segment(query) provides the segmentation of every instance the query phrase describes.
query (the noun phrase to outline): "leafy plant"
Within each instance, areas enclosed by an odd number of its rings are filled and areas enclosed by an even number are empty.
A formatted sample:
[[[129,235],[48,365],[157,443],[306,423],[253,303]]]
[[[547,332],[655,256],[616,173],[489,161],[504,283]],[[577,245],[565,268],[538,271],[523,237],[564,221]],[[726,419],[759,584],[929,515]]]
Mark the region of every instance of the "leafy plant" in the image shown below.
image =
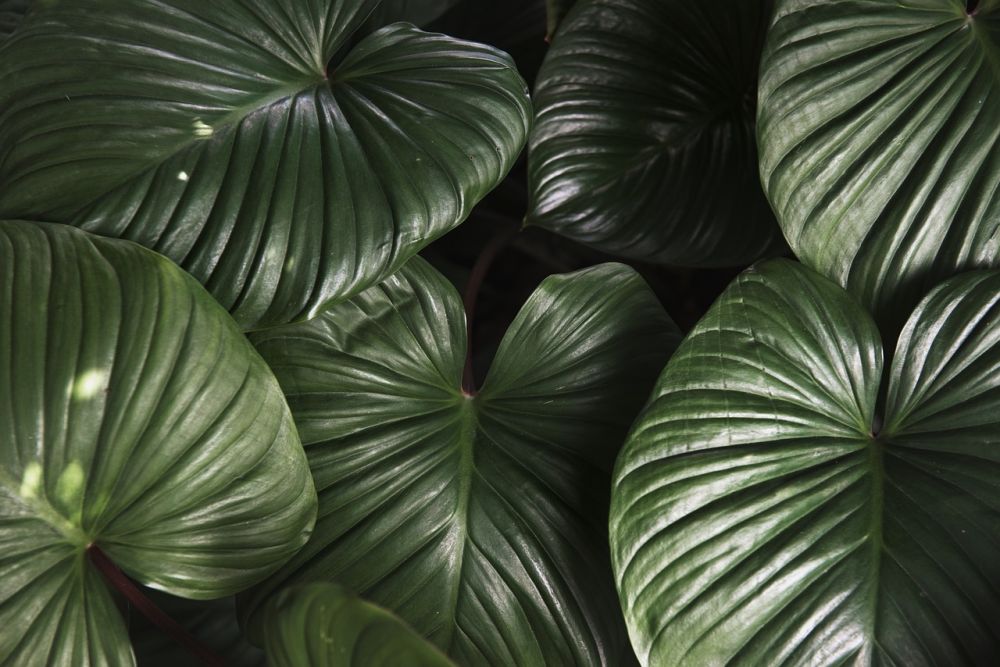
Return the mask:
[[[438,666],[455,665],[988,665],[1000,658],[1000,305],[998,176],[1000,0],[747,0],[726,5],[652,0],[0,0],[0,665]]]

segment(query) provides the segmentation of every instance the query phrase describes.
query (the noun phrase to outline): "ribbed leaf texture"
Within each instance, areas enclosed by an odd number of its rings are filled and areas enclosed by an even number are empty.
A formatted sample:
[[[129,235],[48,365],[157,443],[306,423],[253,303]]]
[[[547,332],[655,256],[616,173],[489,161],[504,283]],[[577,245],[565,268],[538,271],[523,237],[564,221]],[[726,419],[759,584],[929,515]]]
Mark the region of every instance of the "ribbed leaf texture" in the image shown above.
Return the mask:
[[[612,559],[633,645],[643,664],[821,665],[844,664],[925,665],[985,665],[1000,655],[1000,448],[1000,330],[1000,272],[967,273],[940,286],[913,313],[901,336],[890,368],[884,413],[879,407],[884,352],[873,319],[840,287],[804,266],[781,259],[743,273],[688,336],[662,374],[652,400],[634,428],[617,466],[611,514]]]
[[[853,292],[888,331],[897,332],[918,301],[940,281],[961,271],[1000,265],[1000,1],[982,0],[970,17],[962,0],[778,0],[762,63],[758,125],[762,181],[790,246],[801,260]]]
[[[691,266],[743,265],[779,247],[781,235],[759,184],[754,124],[758,64],[771,3],[759,0],[724,3],[694,3],[683,0],[578,0],[562,23],[538,77],[535,91],[536,119],[531,133],[529,159],[530,203],[527,221],[602,250],[648,261]]]
[[[528,301],[506,334],[479,395],[466,397],[460,388],[467,336],[460,297],[446,280],[422,260],[414,260],[391,279],[309,322],[256,333],[252,339],[284,387],[305,445],[321,500],[319,525],[308,545],[286,567],[245,600],[248,614],[276,589],[292,581],[335,580],[396,613],[463,665],[620,665],[632,662],[610,575],[605,527],[611,467],[627,429],[680,336],[648,288],[633,270],[615,263],[547,279]],[[263,623],[255,613],[249,628],[258,635]]]
[[[526,87],[509,57],[496,49],[395,24],[366,37],[344,54],[342,47],[376,5],[378,0],[52,0],[0,48],[0,215],[69,223],[99,234],[130,239],[170,257],[203,283],[246,330],[313,316],[328,302],[354,294],[389,275],[426,244],[462,222],[474,204],[502,179],[523,147],[530,113]]]
[[[263,579],[291,556],[309,537],[316,511],[315,491],[292,418],[275,378],[229,316],[198,283],[166,259],[127,241],[100,238],[63,225],[1,222],[0,231],[0,485],[0,663],[14,665],[119,665],[133,662],[123,621],[97,570],[88,562],[87,549],[95,545],[132,577],[148,585],[193,599],[228,596]]]

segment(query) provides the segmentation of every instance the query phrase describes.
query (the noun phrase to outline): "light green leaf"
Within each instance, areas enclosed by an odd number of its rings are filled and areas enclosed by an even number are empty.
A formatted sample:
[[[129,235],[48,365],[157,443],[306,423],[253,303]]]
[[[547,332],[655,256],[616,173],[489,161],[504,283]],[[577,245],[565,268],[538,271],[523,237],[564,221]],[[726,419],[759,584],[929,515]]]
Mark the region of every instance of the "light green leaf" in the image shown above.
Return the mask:
[[[981,1],[973,17],[966,14],[966,2],[959,0],[779,0],[763,59],[760,89],[759,138],[762,180],[787,239],[798,258],[854,293],[891,330],[897,330],[918,300],[943,279],[963,270],[1000,265],[1000,195],[996,185],[1000,175],[1000,2]]]
[[[399,619],[387,611],[353,596],[341,586],[329,583],[315,583],[283,590],[267,607],[265,644],[270,664],[276,667],[431,667],[450,667],[453,663]]]
[[[632,661],[614,597],[605,535],[610,469],[628,426],[646,398],[656,372],[672,351],[679,334],[640,277],[626,266],[610,264],[545,280],[525,305],[504,338],[480,394],[466,397],[460,389],[467,336],[461,299],[447,281],[422,260],[414,260],[389,280],[305,323],[261,332],[252,337],[284,388],[300,430],[320,496],[320,519],[312,540],[285,568],[246,600],[248,614],[274,589],[292,581],[337,581],[398,614],[461,664],[622,665]],[[251,618],[251,634],[259,634],[260,620]]]
[[[132,662],[125,627],[100,576],[87,560],[87,549],[95,545],[138,582],[187,597],[208,598],[233,594],[266,577],[306,542],[315,517],[315,493],[292,419],[273,375],[233,322],[202,287],[167,260],[132,243],[95,237],[67,226],[0,222],[0,571],[0,663],[16,665],[74,665],[126,664]]]
[[[530,112],[525,85],[508,56],[494,48],[430,34],[399,23],[367,36],[346,54],[335,57],[378,0],[312,0],[290,3],[278,0],[54,0],[54,5],[30,19],[0,51],[0,214],[66,222],[103,235],[127,238],[165,254],[203,282],[244,328],[257,328],[315,315],[330,301],[357,293],[393,272],[422,247],[463,221],[473,205],[503,178],[524,144]]]
[[[562,24],[539,75],[535,91],[537,113],[530,140],[529,169],[531,200],[528,221],[605,251],[656,262],[694,266],[738,265],[762,256],[780,242],[780,233],[759,185],[754,127],[757,67],[771,2],[746,0],[736,3],[694,3],[683,0],[578,0]]]
[[[633,644],[643,664],[827,665],[832,664],[939,665],[988,664],[1000,651],[1000,469],[1000,359],[1000,273],[966,274],[941,286],[915,311],[902,335],[889,373],[884,420],[879,405],[884,350],[873,321],[855,300],[829,280],[796,263],[780,260],[744,272],[690,333],[667,366],[617,465],[611,514],[612,559]]]

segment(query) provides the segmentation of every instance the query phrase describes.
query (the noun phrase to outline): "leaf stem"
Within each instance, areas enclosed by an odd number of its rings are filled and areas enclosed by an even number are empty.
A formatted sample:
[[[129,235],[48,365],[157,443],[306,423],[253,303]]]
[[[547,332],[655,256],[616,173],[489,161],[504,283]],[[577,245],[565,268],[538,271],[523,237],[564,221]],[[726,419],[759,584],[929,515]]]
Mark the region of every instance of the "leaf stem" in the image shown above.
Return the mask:
[[[112,587],[123,595],[129,602],[153,624],[208,667],[224,667],[225,663],[223,659],[194,637],[176,621],[164,612],[133,583],[97,545],[90,545],[87,549],[88,558]]]
[[[467,351],[463,375],[462,390],[466,396],[475,396],[477,392],[472,364],[473,352],[473,327],[475,310],[479,294],[485,277],[501,249],[520,231],[519,227],[505,230],[495,235],[486,245],[476,259],[465,287],[464,298],[464,305],[466,314],[467,336]]]

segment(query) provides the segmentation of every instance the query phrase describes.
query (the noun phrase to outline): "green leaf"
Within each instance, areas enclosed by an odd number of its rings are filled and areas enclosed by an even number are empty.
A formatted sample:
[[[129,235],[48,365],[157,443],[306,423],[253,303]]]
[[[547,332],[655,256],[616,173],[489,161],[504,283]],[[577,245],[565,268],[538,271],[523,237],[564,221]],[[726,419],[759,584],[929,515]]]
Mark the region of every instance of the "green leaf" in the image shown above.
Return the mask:
[[[226,667],[262,667],[266,664],[264,652],[246,641],[238,624],[234,597],[229,597],[208,601],[194,601],[175,597],[153,591],[145,591],[154,603],[168,615],[182,625],[195,639],[225,660]],[[138,667],[175,667],[191,662],[191,654],[159,628],[146,621],[140,614],[134,613],[130,619],[129,633]]]
[[[829,280],[802,266],[782,259],[743,273],[690,333],[667,366],[617,465],[611,513],[612,559],[633,645],[644,664],[849,664],[924,665],[990,664],[1000,650],[1000,457],[1000,338],[995,323],[1000,316],[1000,273],[966,274],[936,289],[913,314],[898,343],[885,390],[881,390],[883,350],[874,322],[854,299]],[[878,396],[888,394],[883,420]]]
[[[0,43],[18,27],[28,10],[31,0],[0,0]]]
[[[167,260],[131,243],[95,237],[67,226],[0,222],[0,570],[0,663],[16,665],[130,664],[132,660],[124,625],[99,572],[90,565],[86,550],[96,545],[128,574],[146,585],[195,599],[231,595],[266,577],[306,542],[315,517],[315,492],[291,416],[273,375],[233,322],[202,287]]]
[[[537,113],[530,140],[529,177],[532,196],[528,221],[605,251],[645,260],[692,266],[716,266],[744,264],[775,248],[781,236],[759,184],[754,128],[757,65],[771,2],[748,0],[726,5],[669,0],[579,0],[567,16],[540,72],[535,92]]]
[[[320,496],[320,519],[310,544],[245,602],[248,614],[275,589],[290,581],[337,581],[396,613],[462,664],[621,665],[631,660],[616,604],[605,538],[610,469],[627,430],[679,336],[652,293],[633,270],[615,263],[547,279],[527,302],[505,336],[480,393],[473,397],[460,391],[467,336],[461,300],[453,287],[423,260],[412,260],[402,271],[380,285],[308,322],[258,333],[252,339],[283,385],[301,433]],[[262,620],[250,618],[251,636],[258,635]]]
[[[958,0],[779,0],[763,59],[760,89],[759,139],[762,181],[789,243],[800,259],[854,293],[891,330],[897,330],[919,299],[944,278],[972,268],[997,266],[1000,255],[1000,197],[996,185],[1000,170],[1000,2],[981,1],[973,17],[966,14],[966,2]]]
[[[268,606],[266,613],[266,635],[265,644],[270,665],[277,667],[446,667],[454,665],[451,661],[394,615],[381,608],[353,596],[341,586],[329,583],[314,583],[282,591]]]
[[[555,34],[556,30],[571,8],[576,0],[546,0],[546,12],[547,16],[546,39],[550,41]]]
[[[102,235],[128,238],[170,257],[206,285],[244,328],[257,328],[315,315],[330,301],[354,294],[389,275],[427,243],[456,226],[509,169],[524,143],[530,111],[525,85],[508,56],[494,49],[395,24],[364,38],[345,55],[336,55],[378,0],[314,0],[289,4],[280,0],[55,0],[53,6],[33,16],[0,51],[0,215],[67,222]]]

